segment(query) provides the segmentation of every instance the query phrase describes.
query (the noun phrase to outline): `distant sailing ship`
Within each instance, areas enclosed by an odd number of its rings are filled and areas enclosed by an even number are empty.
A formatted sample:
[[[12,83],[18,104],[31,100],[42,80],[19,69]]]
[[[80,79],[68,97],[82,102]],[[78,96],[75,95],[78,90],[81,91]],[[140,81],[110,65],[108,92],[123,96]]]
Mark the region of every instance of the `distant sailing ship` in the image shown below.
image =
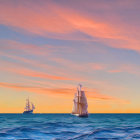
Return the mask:
[[[35,107],[33,103],[30,103],[29,99],[30,98],[26,99],[26,103],[25,110],[23,113],[24,114],[30,114],[34,112],[32,111],[36,108]]]
[[[73,107],[72,114],[77,116],[80,117],[88,117],[88,109],[87,111],[88,105],[87,100],[85,94],[85,93],[82,89],[81,91],[82,86],[80,83],[77,89],[77,93],[75,93],[75,96],[73,101],[74,103]]]

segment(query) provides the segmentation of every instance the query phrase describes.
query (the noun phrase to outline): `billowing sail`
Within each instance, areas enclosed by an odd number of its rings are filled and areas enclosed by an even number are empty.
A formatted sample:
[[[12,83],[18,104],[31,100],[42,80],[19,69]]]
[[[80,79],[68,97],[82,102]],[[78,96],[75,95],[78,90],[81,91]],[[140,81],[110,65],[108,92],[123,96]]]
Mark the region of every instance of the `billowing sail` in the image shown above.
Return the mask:
[[[72,114],[78,114],[79,113],[78,108],[77,95],[77,93],[75,93],[75,96],[73,100],[74,104],[73,102],[73,107]]]
[[[26,105],[24,109],[26,110],[22,113],[33,113],[33,111],[35,108],[34,104],[32,103],[30,103],[29,99],[30,98],[26,99]]]
[[[85,116],[83,115],[87,116],[88,114],[87,108],[88,108],[87,100],[85,94],[85,92],[81,90],[82,85],[78,85],[80,86],[77,88],[77,93],[75,93],[75,96],[73,101],[74,103],[73,102],[73,107],[72,114],[76,114],[80,116]]]
[[[32,102],[32,110],[36,109],[35,108],[34,104]]]

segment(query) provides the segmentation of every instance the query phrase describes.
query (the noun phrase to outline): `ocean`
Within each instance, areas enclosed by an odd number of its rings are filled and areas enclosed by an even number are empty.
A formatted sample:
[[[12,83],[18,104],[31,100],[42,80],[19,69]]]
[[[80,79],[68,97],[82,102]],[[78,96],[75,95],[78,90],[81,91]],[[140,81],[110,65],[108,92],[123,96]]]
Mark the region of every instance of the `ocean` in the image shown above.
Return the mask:
[[[130,140],[140,140],[140,114],[89,114],[89,118],[81,118],[74,116],[70,114],[0,114],[0,140],[95,140]]]

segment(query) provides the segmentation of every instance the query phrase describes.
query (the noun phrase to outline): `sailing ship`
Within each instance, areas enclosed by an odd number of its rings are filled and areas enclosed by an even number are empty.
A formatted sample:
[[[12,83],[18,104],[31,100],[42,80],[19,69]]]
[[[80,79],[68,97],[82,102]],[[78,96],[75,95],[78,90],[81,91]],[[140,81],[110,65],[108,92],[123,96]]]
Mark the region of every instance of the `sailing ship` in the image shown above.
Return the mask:
[[[77,116],[80,117],[88,117],[88,109],[87,111],[88,105],[87,100],[85,94],[85,93],[82,89],[81,91],[82,86],[80,83],[79,86],[77,88],[77,93],[76,91],[75,96],[73,102],[74,102],[73,107],[72,114]]]
[[[24,114],[32,114],[35,108],[34,104],[32,102],[31,104],[28,97],[26,100],[26,105],[24,109],[25,109],[23,113]]]

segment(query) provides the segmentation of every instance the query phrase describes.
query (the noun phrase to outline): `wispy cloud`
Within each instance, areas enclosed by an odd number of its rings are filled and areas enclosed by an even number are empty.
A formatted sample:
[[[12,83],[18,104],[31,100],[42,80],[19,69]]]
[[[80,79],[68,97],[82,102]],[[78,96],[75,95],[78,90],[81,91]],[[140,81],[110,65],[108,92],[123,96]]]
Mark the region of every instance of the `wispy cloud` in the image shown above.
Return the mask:
[[[53,58],[54,60],[55,53],[69,53],[74,50],[70,48],[66,48],[59,46],[48,46],[50,45],[39,46],[28,44],[23,43],[15,41],[7,40],[0,40],[1,52],[0,51],[1,59],[1,64],[6,65],[5,69],[7,71],[27,76],[34,77],[34,76],[42,78],[57,79],[69,80],[76,79],[82,80],[83,79],[75,75],[73,76],[71,75],[70,77],[76,77],[74,78],[66,78],[68,75],[64,67],[60,67],[56,66],[52,63]],[[63,75],[62,78],[59,76],[54,77],[53,75]],[[35,70],[29,70],[31,69],[38,69],[38,71],[36,74]],[[45,74],[47,73],[51,73],[49,75]],[[4,67],[1,67],[1,69],[4,69]],[[41,72],[42,70],[47,72]],[[23,73],[26,71],[28,73]],[[46,60],[44,58],[45,56]],[[22,73],[21,71],[22,68]]]
[[[136,75],[139,76],[140,76],[140,67],[134,64],[125,64],[121,65],[121,63],[118,67],[107,71],[110,73],[119,73],[123,72]]]
[[[79,36],[81,36],[81,40],[92,40],[90,41],[96,40],[100,42],[104,43],[111,47],[115,48],[135,50],[136,51],[140,51],[139,47],[140,43],[138,36],[139,34],[135,32],[134,33],[136,26],[135,28],[131,28],[131,34],[128,32],[129,28],[128,23],[126,27],[126,25],[123,21],[119,20],[117,14],[114,14],[118,20],[117,19],[116,23],[110,21],[102,20],[100,19],[104,19],[100,14],[98,19],[96,14],[90,15],[86,14],[82,11],[79,11],[75,9],[70,9],[67,5],[67,8],[62,7],[60,4],[50,1],[44,2],[43,0],[40,4],[40,6],[36,3],[22,1],[22,2],[18,3],[18,5],[14,2],[7,1],[3,1],[0,6],[0,19],[0,23],[14,28],[19,31],[29,32],[37,34],[48,37],[66,39],[71,39],[75,40],[75,39],[79,40]],[[77,32],[80,32],[88,36],[87,38],[84,36],[79,35],[78,37],[75,36]],[[101,4],[97,3],[98,8],[99,7],[103,5],[105,5],[101,8],[107,8],[105,4]],[[119,7],[120,7],[119,2],[115,5]],[[114,16],[113,18],[112,14],[110,18],[114,19]],[[137,30],[139,30],[139,28],[137,25]],[[128,3],[124,3],[125,6]],[[111,13],[111,9],[109,9],[110,11]],[[20,30],[17,29],[19,28]]]
[[[87,63],[83,62],[78,62],[80,63],[76,62],[73,62],[73,61],[62,58],[51,58],[51,60],[58,63],[59,64],[68,68],[71,68],[71,66],[74,70],[79,71],[89,71],[104,70],[106,67],[106,65],[101,63],[89,63],[85,62]]]
[[[66,97],[74,96],[74,94],[76,91],[76,89],[72,88],[45,88],[41,87],[27,86],[26,85],[24,86],[19,84],[5,83],[0,82],[0,86],[2,87],[11,88],[17,90],[26,91],[35,93],[40,94],[47,94],[51,96],[51,95],[53,96],[55,95],[56,97],[56,95],[60,96],[62,95]],[[90,89],[86,88],[86,94],[89,99],[105,100],[108,100],[121,103],[126,104],[130,102],[124,100],[113,97],[103,94],[99,93],[96,89]]]
[[[49,49],[47,47],[45,48],[31,44],[22,43],[17,41],[11,40],[2,40],[1,38],[0,43],[0,50],[2,51],[6,51],[8,54],[8,52],[14,54],[23,54],[23,53],[31,55],[35,55],[39,56],[42,55],[46,55],[50,53]]]
[[[56,80],[77,80],[75,81],[80,80],[80,79],[70,77],[70,76],[68,77],[53,75],[43,72],[34,70],[27,68],[20,66],[22,65],[17,65],[17,64],[13,62],[9,62],[3,61],[1,59],[1,65],[3,62],[3,66],[5,67],[0,67],[1,71],[4,70],[2,71],[6,71],[12,73],[18,74],[22,76],[32,77],[37,78],[45,79]]]

